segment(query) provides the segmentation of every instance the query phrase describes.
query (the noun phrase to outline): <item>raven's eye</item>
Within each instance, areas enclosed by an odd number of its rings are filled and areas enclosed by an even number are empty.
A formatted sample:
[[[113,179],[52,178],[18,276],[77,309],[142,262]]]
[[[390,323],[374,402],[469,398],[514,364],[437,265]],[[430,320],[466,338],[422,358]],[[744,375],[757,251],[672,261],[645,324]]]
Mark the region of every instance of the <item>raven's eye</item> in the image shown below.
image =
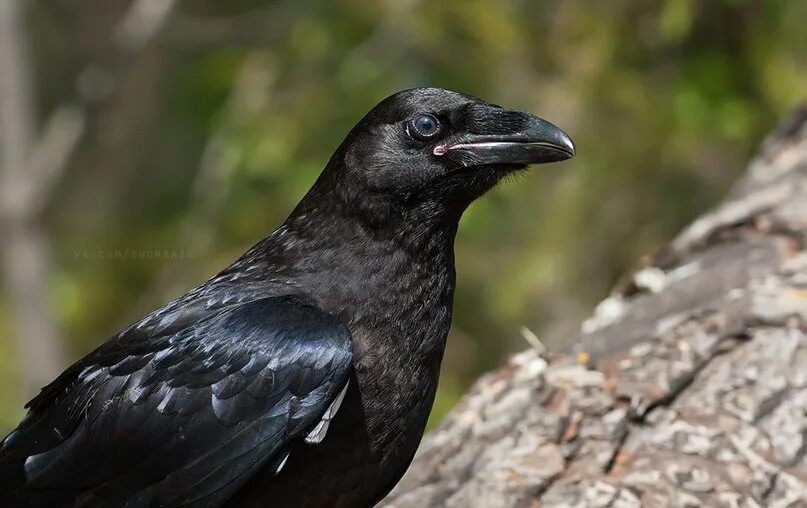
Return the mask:
[[[426,141],[435,139],[441,133],[441,124],[437,118],[430,114],[421,114],[412,119],[410,122],[407,130],[410,136],[421,141]]]

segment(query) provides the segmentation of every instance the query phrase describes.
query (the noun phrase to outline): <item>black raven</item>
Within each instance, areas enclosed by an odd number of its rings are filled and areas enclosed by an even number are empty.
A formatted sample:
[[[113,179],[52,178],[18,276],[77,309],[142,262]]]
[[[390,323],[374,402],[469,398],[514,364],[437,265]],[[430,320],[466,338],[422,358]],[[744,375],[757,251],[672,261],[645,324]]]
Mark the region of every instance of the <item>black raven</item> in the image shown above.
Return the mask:
[[[475,97],[435,88],[420,88],[395,93],[371,110],[349,133],[314,184],[285,222],[215,277],[131,325],[66,370],[27,405],[28,414],[0,447],[0,506],[130,506],[370,507],[393,487],[413,459],[432,405],[451,316],[455,278],[453,244],[460,216],[470,203],[506,176],[531,164],[565,160],[574,154],[573,142],[561,129],[535,116],[489,104]]]

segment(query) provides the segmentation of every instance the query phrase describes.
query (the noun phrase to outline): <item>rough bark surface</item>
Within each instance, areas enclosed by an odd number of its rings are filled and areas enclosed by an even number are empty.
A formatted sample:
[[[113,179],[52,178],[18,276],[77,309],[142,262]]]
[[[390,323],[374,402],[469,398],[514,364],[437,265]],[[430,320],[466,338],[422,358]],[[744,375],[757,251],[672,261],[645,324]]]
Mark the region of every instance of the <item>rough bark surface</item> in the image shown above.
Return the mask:
[[[598,306],[592,318],[585,322],[570,354],[549,357],[534,349],[516,355],[497,371],[480,379],[444,423],[423,442],[407,474],[382,505],[397,508],[440,506],[454,507],[659,506],[807,507],[807,108],[770,137],[724,204],[696,221],[640,271]]]

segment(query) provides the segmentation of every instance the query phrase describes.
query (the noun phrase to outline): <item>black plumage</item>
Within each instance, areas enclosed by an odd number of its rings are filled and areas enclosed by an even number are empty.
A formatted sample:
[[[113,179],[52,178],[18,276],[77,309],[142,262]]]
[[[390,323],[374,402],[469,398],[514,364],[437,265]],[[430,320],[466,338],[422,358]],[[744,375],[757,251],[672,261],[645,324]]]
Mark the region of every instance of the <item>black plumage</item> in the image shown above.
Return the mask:
[[[505,176],[530,164],[562,160],[573,155],[573,144],[562,131],[537,117],[487,104],[474,97],[438,89],[412,89],[388,97],[359,122],[336,151],[318,180],[282,226],[213,278],[125,329],[68,369],[28,404],[28,415],[0,446],[0,506],[270,506],[361,507],[373,505],[391,489],[409,465],[423,432],[434,397],[451,314],[454,285],[453,243],[459,218],[468,205]]]

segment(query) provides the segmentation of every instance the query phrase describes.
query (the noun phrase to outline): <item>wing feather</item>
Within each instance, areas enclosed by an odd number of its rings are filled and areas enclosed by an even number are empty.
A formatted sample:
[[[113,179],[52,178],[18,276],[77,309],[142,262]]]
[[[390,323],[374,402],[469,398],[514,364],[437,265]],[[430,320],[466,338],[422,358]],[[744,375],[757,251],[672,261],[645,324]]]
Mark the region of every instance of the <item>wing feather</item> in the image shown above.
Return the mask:
[[[261,466],[282,462],[290,441],[303,438],[320,422],[345,386],[351,369],[352,349],[349,333],[336,319],[295,299],[281,297],[260,299],[226,308],[196,321],[181,318],[156,320],[155,329],[144,326],[130,328],[66,371],[29,404],[29,414],[0,446],[0,506],[127,504],[131,506],[178,506],[190,503],[205,505],[223,501]]]

